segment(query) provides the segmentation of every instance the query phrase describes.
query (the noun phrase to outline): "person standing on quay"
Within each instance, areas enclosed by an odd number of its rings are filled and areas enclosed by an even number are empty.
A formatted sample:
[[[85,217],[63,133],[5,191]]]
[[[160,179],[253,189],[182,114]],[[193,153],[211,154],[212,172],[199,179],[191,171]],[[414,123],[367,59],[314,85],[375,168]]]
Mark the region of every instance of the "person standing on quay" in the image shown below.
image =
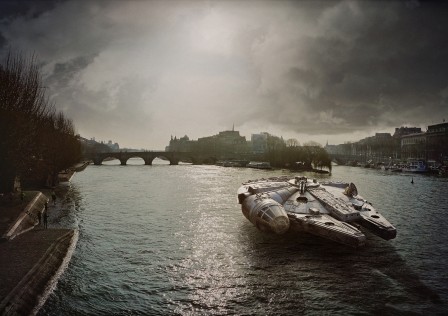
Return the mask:
[[[48,219],[48,215],[47,211],[44,211],[43,215],[44,223],[44,228],[47,229]]]
[[[56,204],[56,194],[54,190],[53,189],[51,194],[53,203],[55,206]]]
[[[46,214],[48,210],[48,200],[46,200],[44,206],[44,210],[43,214]],[[41,219],[42,213],[40,212],[38,213],[39,225],[41,224]]]

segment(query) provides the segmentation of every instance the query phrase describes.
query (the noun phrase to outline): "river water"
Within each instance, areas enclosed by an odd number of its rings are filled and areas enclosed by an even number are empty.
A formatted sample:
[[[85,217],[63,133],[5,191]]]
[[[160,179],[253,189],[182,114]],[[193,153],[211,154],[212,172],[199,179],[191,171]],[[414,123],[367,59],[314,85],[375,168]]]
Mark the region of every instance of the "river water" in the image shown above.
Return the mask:
[[[243,216],[236,197],[236,190],[245,180],[282,175],[296,175],[288,170],[261,170],[189,165],[172,166],[160,164],[145,167],[142,160],[132,158],[127,166],[114,165],[90,166],[73,178],[61,211],[51,215],[49,226],[66,226],[78,228],[81,234],[70,264],[38,315],[376,315],[448,315],[448,179],[434,176],[399,174],[355,167],[334,166],[332,176],[307,174],[314,178],[350,181],[356,184],[359,192],[397,227],[397,239],[386,241],[367,233],[368,241],[365,247],[357,250],[305,234],[276,236],[261,233]]]

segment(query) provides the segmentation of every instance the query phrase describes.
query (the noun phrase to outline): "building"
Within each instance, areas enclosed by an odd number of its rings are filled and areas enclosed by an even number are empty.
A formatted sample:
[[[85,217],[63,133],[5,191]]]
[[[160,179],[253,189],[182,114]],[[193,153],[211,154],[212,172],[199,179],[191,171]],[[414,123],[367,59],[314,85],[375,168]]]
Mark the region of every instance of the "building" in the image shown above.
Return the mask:
[[[103,142],[105,141],[97,142],[94,137],[89,140],[83,137],[79,136],[78,138],[81,144],[82,150],[83,153],[102,152],[114,152],[119,151],[119,144],[117,143],[113,143],[109,139],[108,143]]]
[[[268,146],[267,142],[268,138],[268,134],[266,133],[261,133],[259,134],[252,134],[251,137],[251,143],[252,153],[257,154],[264,154],[267,150]]]
[[[198,141],[190,140],[186,134],[183,138],[171,137],[168,147],[167,145],[165,149],[166,151],[189,152],[194,152],[213,156],[220,159],[232,159],[237,157],[246,156],[254,154],[264,154],[272,151],[276,151],[287,146],[282,137],[278,137],[265,132],[257,134],[252,134],[251,141],[247,141],[245,136],[241,136],[240,133],[232,128],[232,130],[222,131],[215,135],[198,138]]]
[[[193,148],[194,141],[190,141],[189,137],[186,135],[178,139],[179,138],[175,137],[171,136],[171,139],[168,146],[165,147],[165,151],[180,152],[188,152],[192,151],[192,146]]]
[[[249,145],[245,137],[240,135],[239,132],[233,129],[230,131],[224,131],[220,132],[216,135],[198,138],[198,141],[190,140],[186,134],[183,138],[171,137],[170,143],[165,149],[166,151],[189,152],[196,152],[214,156],[217,157],[230,157],[235,154],[241,154],[248,153],[250,150]]]
[[[410,156],[418,156],[425,155],[427,152],[420,152],[417,154],[416,150],[421,150],[421,144],[412,144],[412,142],[417,142],[417,140],[412,137],[406,138],[409,135],[421,135],[422,133],[421,128],[415,127],[401,127],[395,128],[395,132],[392,136],[390,133],[377,133],[373,136],[367,137],[357,142],[341,144],[339,145],[327,145],[325,148],[329,154],[344,161],[351,161],[366,162],[371,160],[377,163],[385,163],[391,160],[407,159]],[[404,147],[406,159],[402,155],[402,151]],[[402,145],[403,136],[405,140]]]
[[[433,161],[437,163],[442,163],[446,165],[448,164],[448,123],[444,123],[433,125],[429,125],[426,133],[427,153],[427,161]]]
[[[108,147],[114,152],[115,152],[119,151],[120,147],[119,149],[119,144],[117,143],[112,143],[112,142],[110,139],[107,144]]]
[[[394,159],[398,158],[400,154],[400,140],[395,138],[389,133],[376,133],[375,135],[363,139],[357,142],[351,144],[350,149],[350,154],[353,158],[353,160],[360,161],[367,161],[371,160],[377,162],[384,162],[388,161],[393,158]]]
[[[401,127],[399,128],[395,128],[395,132],[393,136],[395,138],[401,139],[401,137],[406,135],[420,133],[422,132],[421,128],[413,127]]]
[[[420,132],[421,133],[416,133],[405,135],[401,137],[401,158],[403,161],[406,160],[416,159],[425,160],[427,159],[427,146],[426,133]]]
[[[212,154],[218,157],[229,157],[233,154],[241,154],[249,152],[249,147],[245,137],[240,135],[238,131],[233,130],[231,131],[224,131],[220,132],[216,135],[206,137],[198,138],[197,144],[195,147],[196,151]]]

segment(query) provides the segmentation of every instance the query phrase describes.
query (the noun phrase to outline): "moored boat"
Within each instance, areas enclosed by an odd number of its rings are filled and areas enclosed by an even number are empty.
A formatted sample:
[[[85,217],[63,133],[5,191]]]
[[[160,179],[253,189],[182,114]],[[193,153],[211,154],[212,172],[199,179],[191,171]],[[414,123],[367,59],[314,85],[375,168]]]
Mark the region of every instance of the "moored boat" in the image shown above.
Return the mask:
[[[251,161],[245,166],[249,168],[264,169],[272,169],[272,168],[269,162],[263,162]]]
[[[410,161],[409,164],[406,165],[402,168],[402,172],[421,173],[425,173],[429,171],[429,170],[426,165],[425,161],[421,160],[413,160],[415,161]]]
[[[392,172],[402,172],[402,171],[404,167],[405,166],[400,164],[398,165],[395,164],[388,169]]]
[[[84,170],[89,164],[91,162],[87,161],[83,161],[79,163],[78,163],[71,168],[76,172],[80,172]]]
[[[64,184],[65,184],[69,183],[72,178],[73,178],[75,171],[70,169],[68,169],[58,173],[58,177],[59,183]]]

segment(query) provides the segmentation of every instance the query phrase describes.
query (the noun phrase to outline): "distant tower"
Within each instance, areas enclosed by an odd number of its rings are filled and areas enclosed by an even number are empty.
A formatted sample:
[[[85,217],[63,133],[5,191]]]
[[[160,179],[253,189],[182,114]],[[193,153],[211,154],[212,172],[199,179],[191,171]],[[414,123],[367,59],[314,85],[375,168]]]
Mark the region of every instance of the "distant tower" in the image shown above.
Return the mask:
[[[234,122],[233,124],[232,131],[234,131]]]

